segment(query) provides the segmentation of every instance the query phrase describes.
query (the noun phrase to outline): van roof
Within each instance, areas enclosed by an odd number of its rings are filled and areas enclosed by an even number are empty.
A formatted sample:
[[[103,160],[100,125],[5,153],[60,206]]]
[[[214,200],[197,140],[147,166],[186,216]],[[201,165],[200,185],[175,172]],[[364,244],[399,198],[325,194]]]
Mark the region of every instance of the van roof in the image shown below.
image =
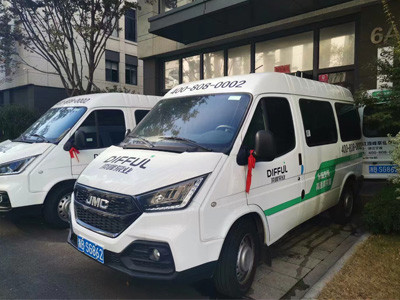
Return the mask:
[[[351,92],[347,89],[340,86],[320,82],[312,80],[293,76],[281,73],[270,72],[268,73],[258,73],[209,79],[179,85],[170,90],[163,98],[168,98],[197,95],[228,93],[249,93],[255,96],[266,93],[293,94],[297,95],[322,98],[345,101],[354,101]],[[226,82],[231,81],[231,88]],[[226,84],[218,84],[222,82]]]
[[[135,94],[119,93],[100,93],[96,94],[92,94],[76,96],[64,99],[52,107],[75,107],[80,106],[89,108],[100,107],[129,107],[148,108],[150,109],[162,98],[158,96],[152,96]]]

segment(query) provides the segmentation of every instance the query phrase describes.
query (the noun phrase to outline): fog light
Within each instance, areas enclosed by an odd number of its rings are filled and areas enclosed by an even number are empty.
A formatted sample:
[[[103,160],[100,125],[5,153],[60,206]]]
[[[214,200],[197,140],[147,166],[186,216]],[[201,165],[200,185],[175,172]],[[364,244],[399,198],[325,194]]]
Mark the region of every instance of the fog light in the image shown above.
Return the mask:
[[[3,212],[11,210],[11,206],[9,198],[7,193],[2,191],[0,191],[0,212]]]
[[[153,249],[152,253],[151,253],[149,258],[154,261],[159,261],[161,256],[161,255],[158,249]]]

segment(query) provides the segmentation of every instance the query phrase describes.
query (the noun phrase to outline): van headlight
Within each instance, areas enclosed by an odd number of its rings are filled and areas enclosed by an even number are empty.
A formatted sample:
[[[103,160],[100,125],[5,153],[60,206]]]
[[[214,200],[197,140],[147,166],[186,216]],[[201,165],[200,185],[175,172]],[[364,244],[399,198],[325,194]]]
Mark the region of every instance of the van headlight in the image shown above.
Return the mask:
[[[153,191],[140,195],[136,196],[136,199],[140,202],[145,212],[150,212],[181,209],[187,207],[190,202],[205,180],[208,175],[205,175],[188,180]]]
[[[11,175],[18,174],[24,171],[25,169],[37,156],[33,156],[29,157],[2,164],[0,164],[0,175]]]

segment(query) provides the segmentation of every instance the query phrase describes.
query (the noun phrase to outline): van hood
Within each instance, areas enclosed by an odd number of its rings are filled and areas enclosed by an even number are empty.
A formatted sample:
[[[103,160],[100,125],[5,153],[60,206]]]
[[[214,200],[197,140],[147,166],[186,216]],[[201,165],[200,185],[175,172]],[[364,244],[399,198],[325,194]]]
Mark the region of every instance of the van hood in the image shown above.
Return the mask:
[[[1,164],[25,158],[42,154],[48,149],[55,145],[48,143],[33,143],[15,142],[8,140],[0,143],[0,164]]]
[[[78,179],[78,183],[91,187],[129,195],[137,195],[173,184],[212,172],[216,167],[219,161],[227,155],[222,153],[202,152],[193,152],[175,153],[159,151],[132,149],[123,149],[119,147],[112,146],[103,152],[87,166]]]

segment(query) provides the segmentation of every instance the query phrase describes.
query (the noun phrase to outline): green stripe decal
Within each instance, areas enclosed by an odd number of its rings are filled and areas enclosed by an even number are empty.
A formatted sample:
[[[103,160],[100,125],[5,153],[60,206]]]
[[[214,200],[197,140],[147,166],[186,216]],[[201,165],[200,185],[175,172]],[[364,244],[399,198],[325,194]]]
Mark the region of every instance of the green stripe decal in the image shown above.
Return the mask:
[[[360,158],[364,155],[361,151],[360,153],[353,154],[348,156],[342,157],[321,163],[321,164],[315,175],[314,181],[309,193],[306,194],[303,200],[299,197],[288,201],[273,207],[264,211],[264,215],[268,216],[272,215],[283,210],[300,203],[300,202],[305,201],[330,190],[332,186],[336,168],[337,165],[343,163]]]

